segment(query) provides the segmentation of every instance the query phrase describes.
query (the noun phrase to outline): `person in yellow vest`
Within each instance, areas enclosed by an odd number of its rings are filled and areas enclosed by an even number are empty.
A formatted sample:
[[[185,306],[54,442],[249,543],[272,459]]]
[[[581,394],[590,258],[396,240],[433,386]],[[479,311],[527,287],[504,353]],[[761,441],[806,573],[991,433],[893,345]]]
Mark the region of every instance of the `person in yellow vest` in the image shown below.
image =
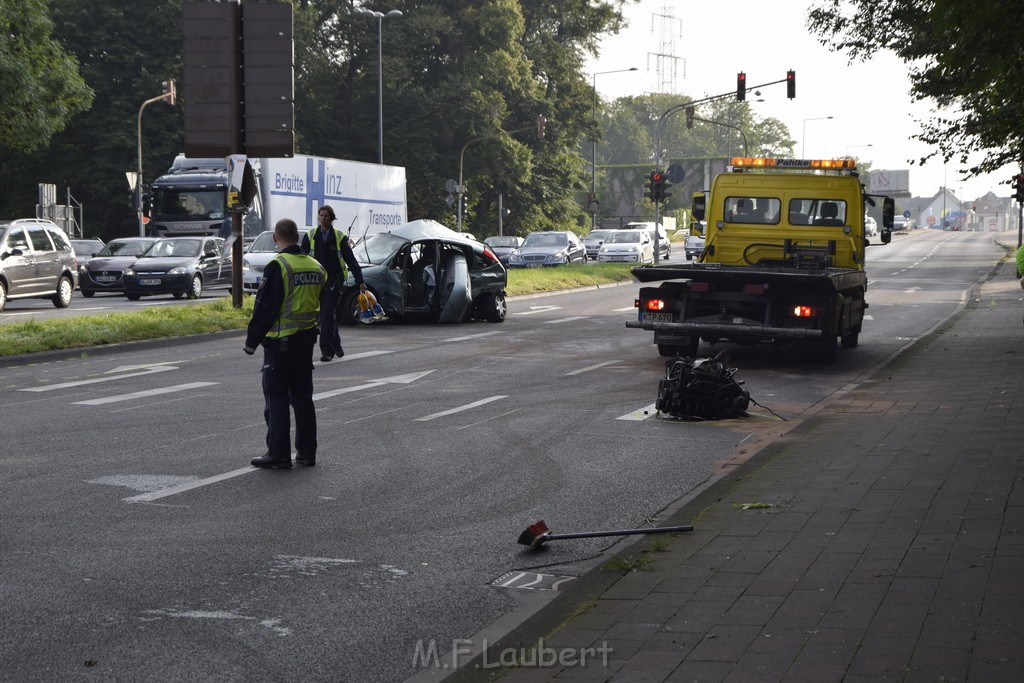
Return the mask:
[[[338,327],[337,312],[341,297],[343,285],[347,277],[347,267],[352,273],[356,284],[360,287],[360,291],[366,291],[360,267],[351,248],[349,240],[345,233],[333,227],[336,217],[333,208],[325,204],[318,211],[318,227],[309,229],[302,239],[301,246],[302,252],[314,257],[327,272],[327,281],[323,289],[320,305],[320,339],[321,361],[325,362],[344,355]]]
[[[317,446],[316,416],[313,399],[313,351],[317,336],[317,324],[321,293],[327,279],[327,272],[316,260],[302,253],[298,245],[299,235],[297,224],[292,219],[281,219],[275,226],[273,238],[280,252],[265,268],[256,297],[252,317],[248,325],[244,351],[251,356],[261,343],[264,348],[263,378],[262,385],[265,401],[264,417],[267,425],[267,454],[250,460],[253,467],[291,469],[290,411],[295,410],[296,463],[307,466],[315,465]]]
[[[1016,253],[1016,261],[1017,277],[1022,278],[1020,282],[1022,288],[1024,288],[1024,271],[1024,245],[1020,245]]]

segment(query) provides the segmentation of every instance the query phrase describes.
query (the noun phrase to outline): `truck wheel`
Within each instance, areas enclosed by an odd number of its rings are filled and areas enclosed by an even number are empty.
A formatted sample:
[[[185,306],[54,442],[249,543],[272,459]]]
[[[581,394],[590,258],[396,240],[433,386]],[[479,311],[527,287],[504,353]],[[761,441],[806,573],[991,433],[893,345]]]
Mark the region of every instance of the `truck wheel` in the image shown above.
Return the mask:
[[[838,354],[838,335],[833,334],[826,337],[821,343],[817,350],[816,359],[823,364],[831,364],[836,361]]]
[[[859,337],[859,332],[854,331],[842,336],[841,339],[841,345],[843,349],[853,349],[858,345]]]
[[[677,351],[677,347],[675,345],[657,344],[658,351],[660,356],[667,357],[673,357],[679,355],[675,352]]]

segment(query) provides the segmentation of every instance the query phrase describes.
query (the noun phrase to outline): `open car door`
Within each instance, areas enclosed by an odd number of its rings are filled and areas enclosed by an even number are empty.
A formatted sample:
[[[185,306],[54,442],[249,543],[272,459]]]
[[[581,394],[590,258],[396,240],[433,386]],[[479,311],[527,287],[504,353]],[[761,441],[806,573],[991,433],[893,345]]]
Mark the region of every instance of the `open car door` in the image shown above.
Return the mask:
[[[442,275],[442,285],[440,289],[442,307],[439,319],[439,323],[458,323],[468,317],[472,303],[472,296],[468,264],[465,254],[456,248],[449,246],[442,246],[442,252],[444,267]]]

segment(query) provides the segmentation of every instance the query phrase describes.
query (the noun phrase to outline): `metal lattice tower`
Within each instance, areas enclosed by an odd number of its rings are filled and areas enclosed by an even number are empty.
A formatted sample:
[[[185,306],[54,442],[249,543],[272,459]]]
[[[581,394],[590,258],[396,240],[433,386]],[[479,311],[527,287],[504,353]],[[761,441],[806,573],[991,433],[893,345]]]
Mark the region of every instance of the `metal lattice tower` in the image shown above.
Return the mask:
[[[682,38],[682,19],[674,17],[670,4],[664,3],[661,12],[652,14],[651,31],[652,35],[658,33],[658,52],[648,52],[647,59],[647,72],[651,73],[653,61],[653,70],[656,76],[656,91],[660,93],[676,93],[677,80],[680,76],[680,64],[681,66],[681,78],[686,79],[685,69],[686,65],[685,59],[675,55],[675,40],[677,36]]]

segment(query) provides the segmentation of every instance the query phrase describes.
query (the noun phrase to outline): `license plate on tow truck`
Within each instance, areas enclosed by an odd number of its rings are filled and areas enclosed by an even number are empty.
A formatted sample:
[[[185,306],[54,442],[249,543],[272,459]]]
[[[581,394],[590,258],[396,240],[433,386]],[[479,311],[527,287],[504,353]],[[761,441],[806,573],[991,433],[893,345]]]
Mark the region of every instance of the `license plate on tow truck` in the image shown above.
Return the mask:
[[[641,312],[640,316],[640,320],[644,322],[672,322],[673,318],[672,314],[668,312]]]

